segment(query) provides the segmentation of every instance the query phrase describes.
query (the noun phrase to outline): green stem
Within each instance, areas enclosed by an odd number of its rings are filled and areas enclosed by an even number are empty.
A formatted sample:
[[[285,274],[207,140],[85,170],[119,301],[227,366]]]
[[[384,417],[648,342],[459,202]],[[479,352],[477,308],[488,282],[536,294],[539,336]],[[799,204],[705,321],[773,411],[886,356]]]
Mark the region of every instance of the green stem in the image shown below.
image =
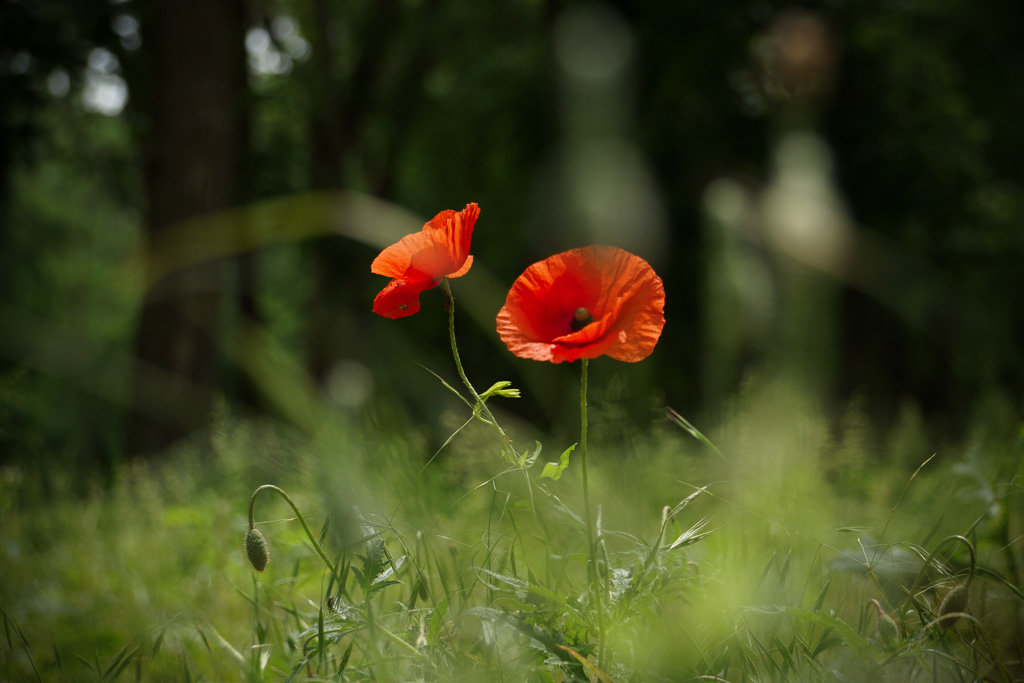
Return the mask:
[[[594,596],[598,621],[598,667],[603,668],[604,652],[604,617],[603,610],[602,589],[597,569],[597,553],[589,491],[587,444],[588,414],[587,394],[588,382],[588,359],[582,358],[581,365],[580,412],[581,416],[580,441],[579,440],[583,486],[584,505],[588,539],[588,574],[591,590]]]
[[[486,419],[495,429],[510,449],[514,455],[518,456],[512,444],[511,439],[496,420],[484,401],[480,397],[465,373],[457,346],[455,333],[454,316],[455,303],[448,279],[444,278],[442,282],[442,287],[446,297],[446,308],[448,312],[448,321],[450,344],[458,375],[474,400],[474,412],[482,413]]]
[[[320,557],[325,563],[333,575],[335,569],[333,564],[323,551],[315,536],[297,506],[287,493],[275,485],[266,484],[260,486],[254,491],[250,500],[248,517],[250,529],[254,528],[254,507],[257,496],[264,490],[273,490],[283,497],[287,503],[291,506],[302,526],[309,540]]]
[[[475,416],[483,414],[483,420],[494,428],[511,454],[514,462],[518,464],[523,473],[528,491],[532,510],[536,520],[536,509],[532,485],[526,466],[524,458],[518,453],[513,445],[512,440],[505,432],[475,389],[465,373],[457,347],[454,320],[455,302],[448,278],[443,278],[442,287],[446,297],[446,307],[448,314],[448,321],[450,344],[458,375],[474,400],[473,412]]]

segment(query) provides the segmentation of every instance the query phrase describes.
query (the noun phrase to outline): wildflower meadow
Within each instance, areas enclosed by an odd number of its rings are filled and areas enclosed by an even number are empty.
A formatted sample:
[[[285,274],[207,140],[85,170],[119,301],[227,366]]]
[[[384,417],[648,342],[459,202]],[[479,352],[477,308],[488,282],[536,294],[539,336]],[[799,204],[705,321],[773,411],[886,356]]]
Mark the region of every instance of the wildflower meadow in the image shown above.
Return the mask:
[[[257,1],[5,0],[0,18],[0,681],[757,682],[1024,682],[1024,193],[1019,0],[620,2]]]

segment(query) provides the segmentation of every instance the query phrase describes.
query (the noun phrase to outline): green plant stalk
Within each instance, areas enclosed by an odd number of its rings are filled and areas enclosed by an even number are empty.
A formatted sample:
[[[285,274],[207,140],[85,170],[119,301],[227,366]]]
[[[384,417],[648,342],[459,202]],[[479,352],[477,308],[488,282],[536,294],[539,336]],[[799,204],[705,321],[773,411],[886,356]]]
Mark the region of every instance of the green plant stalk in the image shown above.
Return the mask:
[[[448,314],[448,321],[450,344],[458,375],[474,400],[474,412],[482,413],[486,419],[496,430],[515,456],[519,457],[512,444],[511,438],[507,435],[477,392],[465,373],[457,346],[455,333],[454,316],[455,303],[448,279],[444,278],[442,282],[442,287],[446,297],[446,307]]]
[[[250,500],[248,516],[249,524],[250,529],[254,528],[254,507],[257,496],[264,490],[272,490],[281,495],[291,507],[295,513],[309,540],[320,557],[332,574],[335,572],[335,567],[328,557],[327,557],[297,506],[287,493],[275,485],[265,484],[257,488],[253,493]]]
[[[484,421],[490,424],[496,431],[522,470],[530,499],[531,508],[536,520],[536,508],[532,484],[526,466],[525,459],[516,451],[511,439],[502,428],[471,383],[463,368],[456,341],[454,318],[455,302],[448,278],[443,278],[442,287],[446,297],[446,307],[448,314],[448,323],[450,344],[458,375],[474,400],[473,412],[475,417],[482,413]]]
[[[250,572],[253,584],[253,623],[252,627],[253,635],[253,641],[259,644],[262,640],[259,616],[259,583],[255,572]],[[254,680],[259,680],[259,675],[260,671],[259,664],[260,652],[258,647],[253,647],[250,659],[250,664],[251,670],[250,677]],[[249,528],[253,528],[251,524]]]
[[[969,583],[973,577],[976,567],[976,555],[974,547],[970,540],[963,536],[958,534],[954,534],[943,538],[930,553],[907,591],[908,601],[922,580],[926,571],[930,568],[940,548],[944,546],[947,541],[956,541],[962,544],[967,548],[969,555],[969,566],[968,575],[965,583]]]
[[[598,668],[604,668],[604,617],[603,610],[602,589],[597,569],[596,547],[589,491],[587,444],[588,414],[587,394],[588,384],[588,358],[582,358],[581,365],[580,412],[581,416],[580,438],[579,442],[580,450],[585,516],[588,540],[588,576],[591,590],[594,596],[598,622]]]

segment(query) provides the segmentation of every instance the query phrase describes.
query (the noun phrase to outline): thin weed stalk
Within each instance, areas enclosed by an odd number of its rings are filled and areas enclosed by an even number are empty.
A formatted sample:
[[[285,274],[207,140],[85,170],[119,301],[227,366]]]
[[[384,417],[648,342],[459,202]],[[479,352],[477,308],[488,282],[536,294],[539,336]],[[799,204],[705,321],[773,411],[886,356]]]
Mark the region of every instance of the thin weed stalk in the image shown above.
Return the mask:
[[[446,299],[444,304],[448,314],[448,327],[450,344],[457,372],[461,380],[473,399],[474,404],[472,409],[474,416],[483,415],[483,421],[493,426],[503,442],[503,447],[507,449],[513,462],[518,464],[522,471],[527,488],[531,506],[536,520],[536,508],[532,484],[527,468],[527,460],[518,453],[513,444],[511,439],[501,426],[486,404],[486,400],[481,397],[474,387],[466,374],[462,364],[456,340],[454,319],[455,309],[455,302],[448,279],[443,277],[442,286]]]
[[[580,451],[585,517],[588,539],[588,577],[591,591],[594,597],[598,622],[598,668],[604,668],[604,621],[602,591],[597,566],[596,547],[594,529],[589,490],[588,460],[587,445],[588,413],[587,393],[588,389],[588,359],[584,358],[581,361],[580,409],[581,424],[580,429]]]
[[[446,297],[445,306],[448,316],[449,339],[457,372],[461,380],[474,400],[474,414],[478,411],[485,417],[485,421],[493,426],[514,455],[518,456],[510,438],[499,424],[474,387],[466,374],[463,367],[457,345],[455,332],[454,319],[455,302],[448,279],[444,278],[441,283]]]

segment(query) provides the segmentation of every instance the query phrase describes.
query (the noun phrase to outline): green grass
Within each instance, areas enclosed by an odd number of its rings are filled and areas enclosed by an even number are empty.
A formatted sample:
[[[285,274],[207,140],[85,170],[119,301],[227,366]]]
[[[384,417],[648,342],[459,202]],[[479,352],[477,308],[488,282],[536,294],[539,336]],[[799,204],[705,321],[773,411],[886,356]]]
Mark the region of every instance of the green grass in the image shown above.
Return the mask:
[[[717,452],[659,415],[648,425],[616,424],[616,406],[594,403],[590,450],[592,499],[599,507],[599,559],[606,638],[599,644],[594,599],[589,589],[579,465],[573,458],[558,482],[539,475],[570,443],[547,443],[528,473],[503,461],[495,434],[479,423],[467,426],[425,467],[439,447],[381,405],[331,417],[329,428],[310,438],[267,423],[220,417],[210,449],[183,447],[160,462],[123,467],[112,482],[88,495],[41,494],[12,467],[0,478],[0,678],[7,680],[680,680],[1015,680],[1023,674],[1024,602],[1020,596],[1023,440],[1018,420],[999,403],[979,407],[972,434],[961,444],[933,444],[911,411],[884,440],[868,435],[854,409],[837,429],[818,412],[814,401],[784,383],[763,382],[724,408],[717,424],[701,425]],[[284,488],[303,512],[335,570],[329,572],[286,503],[267,491],[256,501],[255,520],[272,547],[272,560],[263,574],[248,566],[242,546],[249,495],[264,482]],[[946,591],[968,578],[969,546],[978,553],[965,617],[935,622]],[[885,642],[872,598],[899,623],[900,639]],[[442,420],[454,431],[467,419],[465,406],[453,401]]]

